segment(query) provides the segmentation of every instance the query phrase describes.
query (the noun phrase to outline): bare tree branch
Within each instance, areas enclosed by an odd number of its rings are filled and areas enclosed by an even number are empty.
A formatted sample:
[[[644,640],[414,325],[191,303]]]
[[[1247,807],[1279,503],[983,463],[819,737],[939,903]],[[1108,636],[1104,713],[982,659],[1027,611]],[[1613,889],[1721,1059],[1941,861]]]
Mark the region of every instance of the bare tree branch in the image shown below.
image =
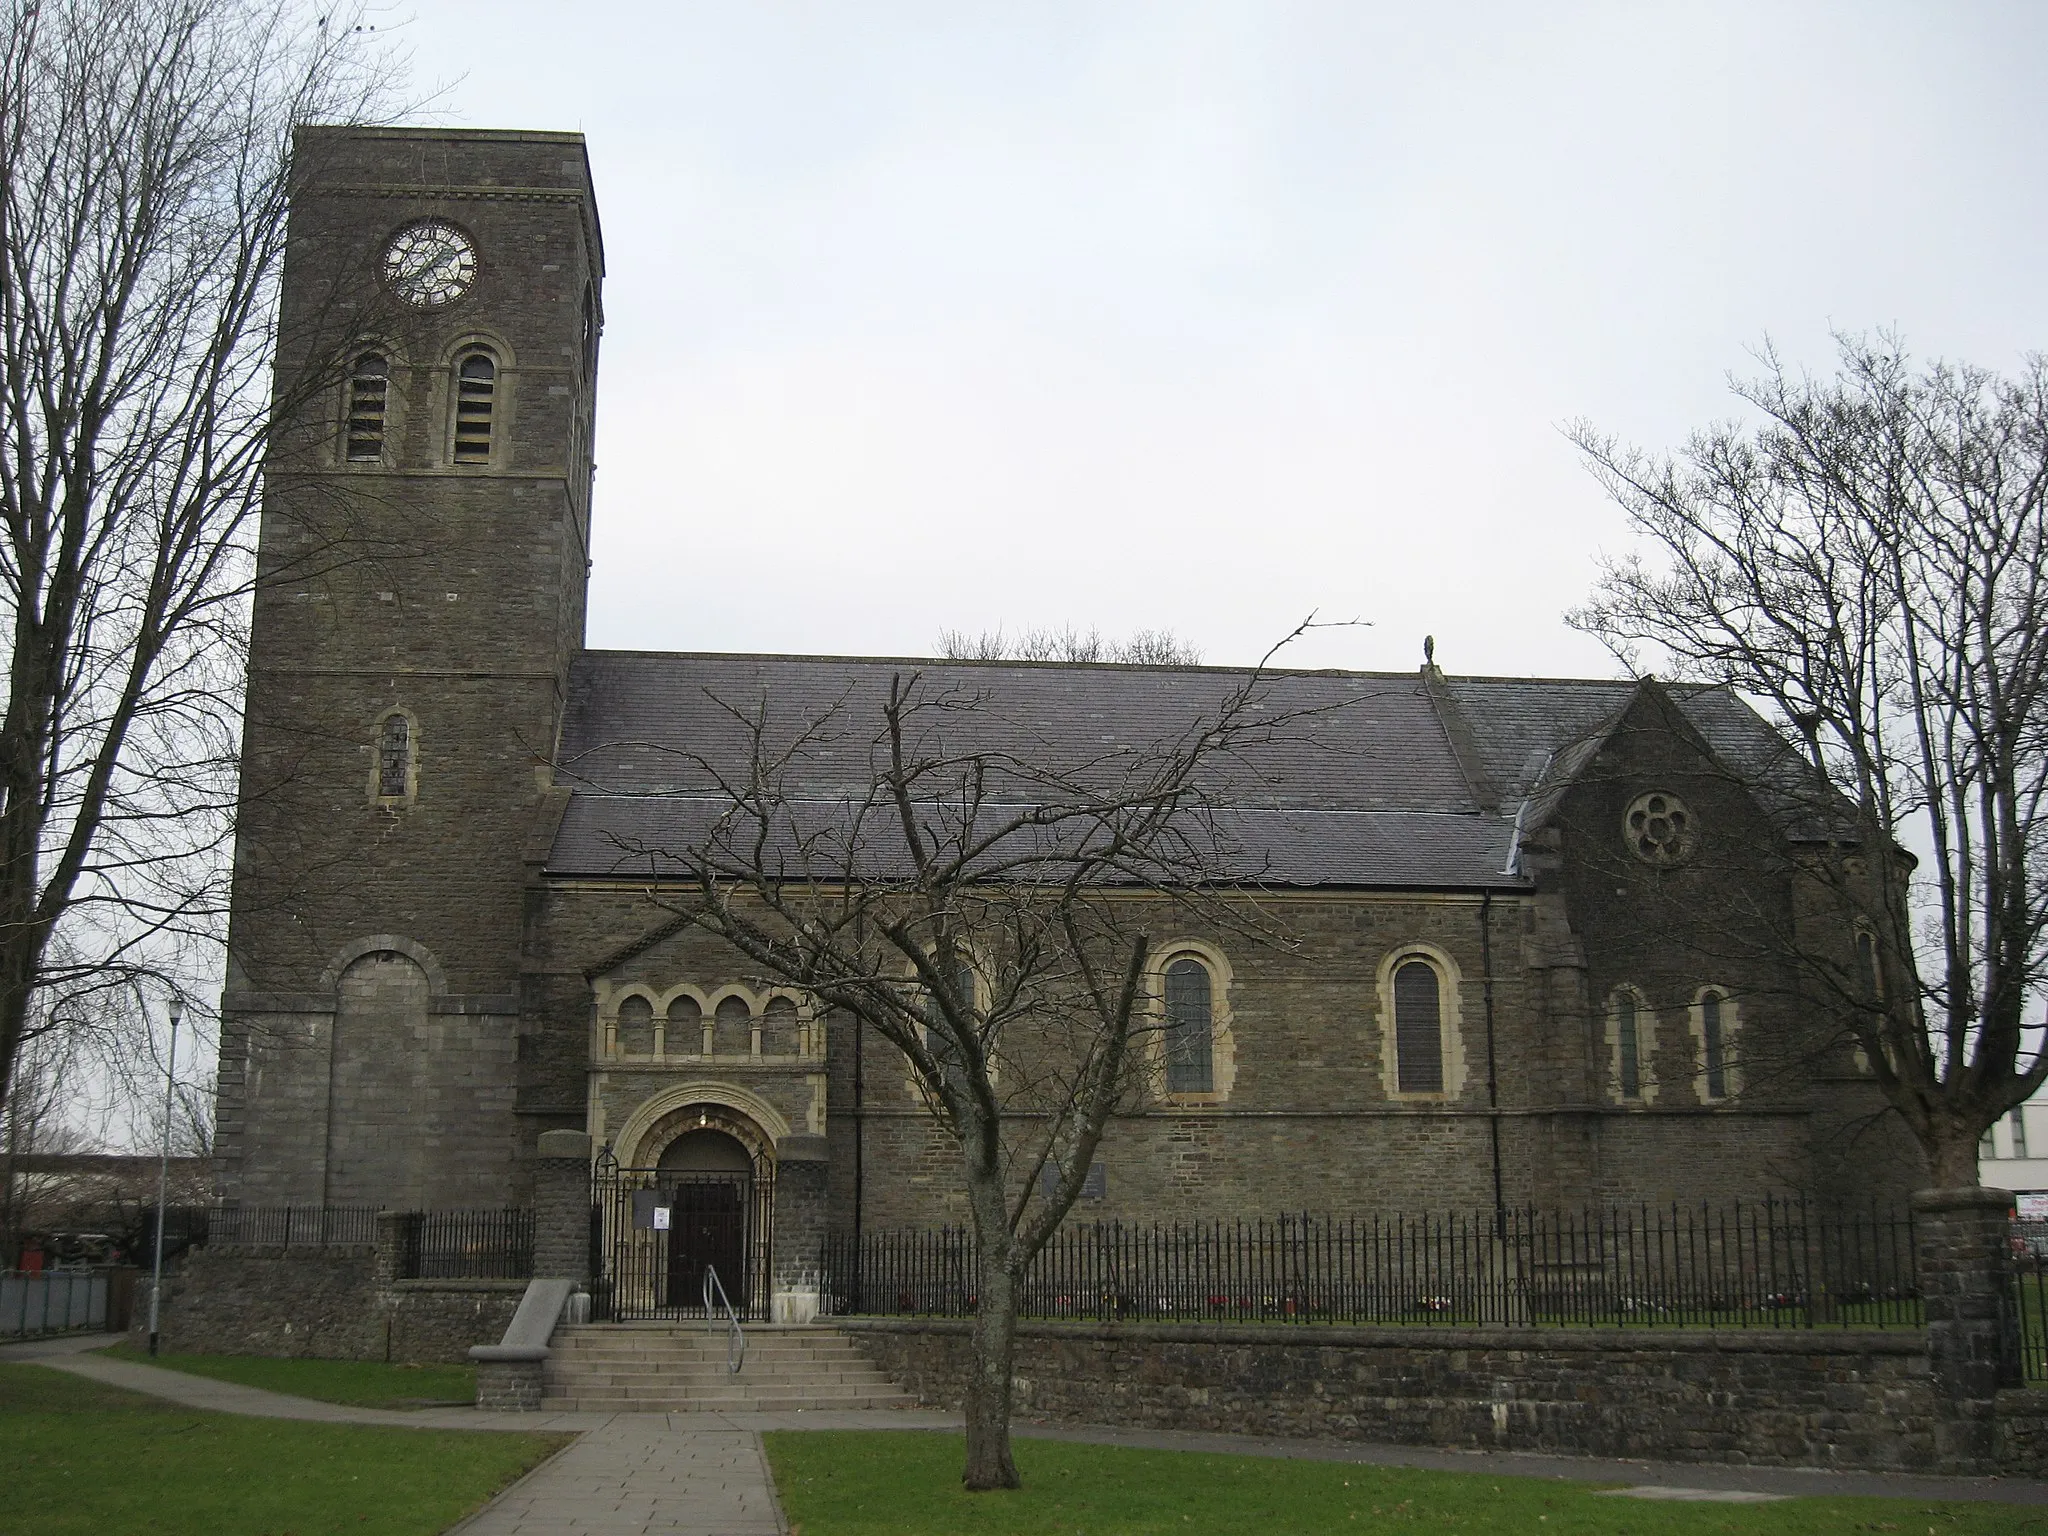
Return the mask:
[[[2031,357],[2017,378],[1938,363],[1915,371],[1895,336],[1839,337],[1840,372],[1830,380],[1794,375],[1766,345],[1760,377],[1733,386],[1758,423],[1718,425],[1694,436],[1676,458],[1624,448],[1582,422],[1569,433],[1649,550],[1609,562],[1592,601],[1569,618],[1632,665],[1648,650],[1676,675],[1730,684],[1763,702],[1800,737],[1817,778],[1812,820],[1837,827],[1833,850],[1804,870],[1849,926],[1871,935],[1873,975],[1846,954],[1794,953],[1804,976],[1841,996],[1870,1070],[1925,1150],[1937,1184],[1974,1184],[1980,1134],[2048,1080],[2038,1033],[2048,925],[2048,639],[2041,622],[2048,591],[2048,361]]]
[[[1144,1046],[1159,1025],[1152,966],[1159,924],[1206,926],[1278,945],[1292,940],[1260,904],[1260,872],[1219,820],[1247,750],[1279,740],[1316,709],[1287,709],[1268,661],[1230,680],[1216,703],[1148,739],[1056,747],[1004,713],[1001,694],[910,669],[896,674],[878,702],[843,697],[824,711],[780,724],[773,699],[713,701],[744,733],[744,749],[718,759],[675,751],[671,808],[685,829],[657,844],[619,844],[648,875],[649,899],[696,928],[725,940],[767,982],[808,993],[821,1013],[860,1019],[900,1053],[934,1122],[956,1146],[979,1256],[967,1485],[1015,1486],[1008,1435],[1015,1312],[1025,1272],[1079,1195],[1111,1115],[1157,1090],[1161,1053]],[[818,789],[823,762],[838,791]]]
[[[0,26],[0,513],[0,651],[7,673],[0,727],[0,1095],[4,1092],[61,930],[69,937],[64,973],[101,968],[126,979],[176,967],[182,945],[218,942],[239,730],[236,711],[262,463],[292,402],[270,387],[294,124],[377,115],[387,98],[389,63],[364,51],[351,7],[326,14],[241,0],[44,0],[10,7]],[[317,368],[296,387],[326,388]]]

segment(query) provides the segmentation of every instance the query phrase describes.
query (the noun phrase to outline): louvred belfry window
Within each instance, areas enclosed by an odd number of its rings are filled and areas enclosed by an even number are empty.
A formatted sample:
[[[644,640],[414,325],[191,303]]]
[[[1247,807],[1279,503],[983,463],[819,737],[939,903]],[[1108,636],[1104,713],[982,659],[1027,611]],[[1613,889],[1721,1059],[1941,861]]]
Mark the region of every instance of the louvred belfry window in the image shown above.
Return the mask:
[[[1393,976],[1398,1090],[1403,1093],[1442,1093],[1444,1084],[1441,995],[1441,984],[1436,968],[1423,960],[1411,960],[1400,965]]]
[[[381,460],[384,451],[389,393],[389,362],[381,353],[367,352],[356,358],[349,381],[346,435],[346,458],[352,462]]]
[[[457,463],[478,464],[488,462],[491,456],[497,371],[494,361],[488,354],[477,352],[466,356],[458,366],[453,456]]]
[[[403,798],[409,791],[411,747],[408,719],[402,714],[394,713],[386,717],[381,731],[379,753],[378,793],[381,798]]]

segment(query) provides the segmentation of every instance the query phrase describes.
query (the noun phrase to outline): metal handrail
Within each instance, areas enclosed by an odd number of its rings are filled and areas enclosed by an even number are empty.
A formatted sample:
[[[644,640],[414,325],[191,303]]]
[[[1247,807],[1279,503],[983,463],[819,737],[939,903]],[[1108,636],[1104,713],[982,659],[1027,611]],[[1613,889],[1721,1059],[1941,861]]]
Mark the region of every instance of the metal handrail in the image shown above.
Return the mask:
[[[735,1310],[726,1294],[713,1266],[706,1264],[703,1285],[703,1300],[709,1328],[715,1329],[718,1324],[713,1301],[714,1293],[724,1310],[728,1324],[728,1374],[737,1374],[741,1369],[745,1355],[745,1337]]]

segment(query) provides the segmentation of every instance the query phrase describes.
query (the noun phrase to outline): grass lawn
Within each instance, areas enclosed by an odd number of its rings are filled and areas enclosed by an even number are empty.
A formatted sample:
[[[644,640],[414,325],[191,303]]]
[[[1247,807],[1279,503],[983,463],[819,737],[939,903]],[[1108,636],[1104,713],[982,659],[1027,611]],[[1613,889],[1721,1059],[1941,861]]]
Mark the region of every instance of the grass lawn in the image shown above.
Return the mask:
[[[1547,1536],[1705,1536],[1710,1533],[1776,1536],[1883,1531],[1978,1536],[2048,1533],[2048,1510],[1999,1505],[1853,1498],[1803,1498],[1762,1505],[1669,1504],[1599,1496],[1589,1484],[1017,1439],[1014,1449],[1025,1487],[1017,1493],[969,1495],[958,1487],[964,1440],[956,1434],[892,1431],[865,1433],[809,1431],[765,1436],[781,1502],[797,1536],[921,1535],[997,1536],[1084,1533],[1088,1536],[1243,1536],[1375,1529],[1543,1532]]]
[[[147,1533],[156,1536],[419,1536],[440,1532],[566,1442],[567,1436],[330,1425],[196,1412],[32,1364],[6,1364],[0,1375],[0,1529],[59,1536]]]
[[[110,1356],[239,1384],[334,1403],[377,1408],[416,1408],[430,1403],[466,1405],[474,1401],[474,1366],[465,1365],[392,1365],[378,1362],[165,1353],[152,1360],[145,1349],[121,1343],[103,1352]]]

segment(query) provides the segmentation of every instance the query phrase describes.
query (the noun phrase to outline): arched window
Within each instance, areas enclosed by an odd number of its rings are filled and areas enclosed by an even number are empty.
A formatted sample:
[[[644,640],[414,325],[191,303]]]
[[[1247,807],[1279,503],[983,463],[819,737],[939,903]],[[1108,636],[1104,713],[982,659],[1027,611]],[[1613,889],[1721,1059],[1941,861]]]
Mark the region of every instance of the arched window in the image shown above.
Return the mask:
[[[924,1003],[926,1048],[949,1076],[964,1073],[964,1059],[959,1043],[946,1021],[936,994],[927,996]],[[973,966],[965,960],[956,960],[955,995],[971,1013],[965,1027],[974,1028],[973,1014],[980,1006],[979,982]]]
[[[1856,946],[1859,968],[1859,979],[1865,1000],[1872,1003],[1881,1002],[1883,995],[1882,979],[1875,936],[1869,929],[1858,929],[1856,936]]]
[[[715,1051],[721,1055],[751,1055],[752,1015],[748,1002],[737,996],[728,996],[719,1002],[715,1010]]]
[[[385,445],[389,389],[389,366],[387,357],[371,350],[360,355],[353,364],[348,386],[345,454],[351,462],[376,462],[382,459]]]
[[[412,746],[409,720],[403,713],[393,712],[383,720],[379,735],[377,793],[382,799],[403,799],[411,792]]]
[[[675,998],[669,1003],[666,1014],[667,1025],[666,1042],[670,1052],[710,1052],[710,1042],[705,1039],[703,1011],[699,1003],[687,994]]]
[[[453,457],[456,463],[479,464],[489,462],[492,453],[493,423],[497,370],[494,358],[488,352],[474,351],[464,356],[457,367]]]
[[[619,1049],[625,1053],[645,1055],[653,1053],[653,1005],[646,997],[635,994],[624,999],[619,1005],[617,1036]]]
[[[1444,1089],[1441,983],[1436,967],[1419,958],[1402,961],[1393,974],[1397,1086],[1400,1093],[1441,1093]]]
[[[1641,1096],[1640,1036],[1637,1003],[1633,993],[1624,990],[1615,999],[1618,1060],[1618,1081],[1620,1096],[1625,1100],[1638,1100]]]
[[[1208,1093],[1213,1091],[1213,988],[1208,968],[1198,960],[1186,956],[1172,961],[1165,973],[1165,1032],[1166,1088],[1169,1093]]]
[[[774,997],[768,1002],[764,1011],[762,1026],[762,1054],[772,1056],[792,1056],[798,1054],[800,1028],[796,1005],[787,997]]]
[[[1709,1100],[1719,1100],[1728,1097],[1727,1022],[1724,1016],[1725,998],[1719,991],[1710,990],[1701,994],[1699,1005],[1703,1074],[1705,1097]]]
[[[1655,1066],[1657,1020],[1640,990],[1631,985],[1620,985],[1611,992],[1606,1019],[1606,1040],[1609,1056],[1609,1093],[1616,1102],[1631,1105],[1648,1105],[1656,1100],[1658,1093]]]

